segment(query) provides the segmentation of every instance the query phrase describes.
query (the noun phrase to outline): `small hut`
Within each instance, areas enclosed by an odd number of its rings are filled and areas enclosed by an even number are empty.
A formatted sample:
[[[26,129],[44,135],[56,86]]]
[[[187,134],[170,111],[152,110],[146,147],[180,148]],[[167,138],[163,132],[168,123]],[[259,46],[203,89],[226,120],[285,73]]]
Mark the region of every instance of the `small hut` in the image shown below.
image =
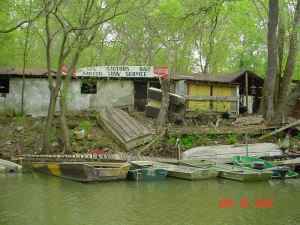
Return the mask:
[[[224,113],[226,112],[238,115],[239,113],[248,112],[249,114],[258,112],[260,102],[262,96],[263,78],[251,71],[247,70],[228,74],[211,74],[197,73],[189,75],[176,75],[173,79],[173,89],[176,94],[183,96],[187,99],[187,111],[213,112]]]

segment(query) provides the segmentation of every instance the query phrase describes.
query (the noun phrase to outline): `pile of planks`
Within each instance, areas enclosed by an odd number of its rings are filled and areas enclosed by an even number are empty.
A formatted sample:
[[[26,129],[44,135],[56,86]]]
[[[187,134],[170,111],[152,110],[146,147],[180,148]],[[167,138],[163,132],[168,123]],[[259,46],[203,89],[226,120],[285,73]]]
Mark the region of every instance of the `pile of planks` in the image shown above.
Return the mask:
[[[147,117],[157,118],[158,115],[161,107],[162,93],[161,89],[150,87],[148,90],[148,102],[146,106],[146,110],[145,112]],[[184,117],[185,109],[185,98],[176,94],[173,93],[169,93],[170,99],[169,111],[169,115],[171,119],[182,118]]]
[[[112,137],[117,142],[123,147],[127,150],[130,150],[138,146],[148,143],[152,138],[152,132],[142,124],[129,115],[128,113],[120,109],[114,108],[105,108],[100,112],[98,118],[97,116],[97,121],[99,125],[105,129]]]

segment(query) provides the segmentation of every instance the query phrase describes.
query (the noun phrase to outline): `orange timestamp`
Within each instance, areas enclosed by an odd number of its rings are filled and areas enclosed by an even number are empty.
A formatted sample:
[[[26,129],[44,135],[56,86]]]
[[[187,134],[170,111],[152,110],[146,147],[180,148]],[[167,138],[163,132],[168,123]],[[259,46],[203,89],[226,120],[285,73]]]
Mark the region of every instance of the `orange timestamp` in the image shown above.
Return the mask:
[[[234,200],[230,198],[223,198],[219,200],[219,208],[224,208],[222,209],[237,207],[244,208],[248,208],[250,207],[250,203],[247,197],[242,197],[239,201],[238,203]],[[254,204],[255,202],[254,207],[257,208],[271,208],[273,207],[273,203],[272,199],[255,199]]]

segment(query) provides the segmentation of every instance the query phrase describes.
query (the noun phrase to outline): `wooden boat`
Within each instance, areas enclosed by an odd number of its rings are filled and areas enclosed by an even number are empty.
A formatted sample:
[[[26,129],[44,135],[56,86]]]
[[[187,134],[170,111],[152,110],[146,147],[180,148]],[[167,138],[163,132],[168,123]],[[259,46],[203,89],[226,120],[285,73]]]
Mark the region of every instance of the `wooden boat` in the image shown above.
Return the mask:
[[[213,167],[205,168],[201,168],[193,167],[182,165],[175,165],[164,163],[155,163],[155,167],[161,168],[167,170],[169,178],[170,177],[171,177],[189,180],[196,180],[207,179],[216,178],[218,174],[218,173]]]
[[[131,169],[128,172],[128,174],[127,178],[131,180],[142,181],[148,181],[161,180],[165,179],[168,173],[166,170],[158,168],[151,167],[149,168]]]
[[[245,168],[237,166],[232,165],[228,165],[222,164],[224,165],[217,165],[216,167],[219,172],[219,177],[232,180],[246,182],[265,181],[271,179],[272,175],[272,172],[268,171],[262,171],[249,168]]]
[[[278,165],[288,166],[290,168],[294,171],[299,173],[300,171],[300,157],[292,159],[289,159],[277,162]]]
[[[274,165],[270,162],[254,157],[244,156],[236,156],[234,157],[233,158],[233,163],[236,165],[243,167],[251,168],[255,169],[271,171],[273,173],[272,178],[279,178],[281,179],[294,178],[298,177],[298,173],[295,172],[289,168],[285,166],[276,166]]]
[[[126,163],[102,162],[32,162],[31,165],[33,170],[39,172],[48,174],[64,178],[76,181],[84,182],[101,181],[106,181],[115,180],[126,179],[130,164]]]
[[[182,159],[204,159],[212,161],[219,163],[231,163],[233,156],[244,155],[248,147],[248,154],[251,156],[256,156],[260,157],[267,156],[282,156],[282,151],[279,146],[273,143],[255,143],[257,144],[239,145],[223,145],[205,146],[201,146],[186,150],[182,154]]]
[[[216,163],[211,161],[199,159],[186,159],[184,160],[178,160],[176,164],[177,165],[182,165],[191,167],[204,168],[208,168],[212,167],[216,165]]]
[[[6,160],[0,159],[0,173],[14,173],[21,172],[22,170],[22,166],[12,162]]]
[[[130,169],[128,172],[128,174],[127,178],[131,180],[142,181],[148,181],[161,180],[165,179],[168,173],[165,169],[158,168],[154,167],[152,162],[148,161],[131,161],[130,164],[131,164]]]

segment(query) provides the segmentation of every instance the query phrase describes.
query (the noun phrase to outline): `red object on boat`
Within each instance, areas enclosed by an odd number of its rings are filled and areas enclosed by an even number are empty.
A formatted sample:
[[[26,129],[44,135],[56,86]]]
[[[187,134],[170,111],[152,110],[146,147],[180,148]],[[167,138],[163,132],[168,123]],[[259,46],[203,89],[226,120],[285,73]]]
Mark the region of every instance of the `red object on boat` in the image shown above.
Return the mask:
[[[103,149],[95,148],[97,149],[92,149],[87,152],[90,154],[97,155],[101,155],[105,154],[105,151]]]

